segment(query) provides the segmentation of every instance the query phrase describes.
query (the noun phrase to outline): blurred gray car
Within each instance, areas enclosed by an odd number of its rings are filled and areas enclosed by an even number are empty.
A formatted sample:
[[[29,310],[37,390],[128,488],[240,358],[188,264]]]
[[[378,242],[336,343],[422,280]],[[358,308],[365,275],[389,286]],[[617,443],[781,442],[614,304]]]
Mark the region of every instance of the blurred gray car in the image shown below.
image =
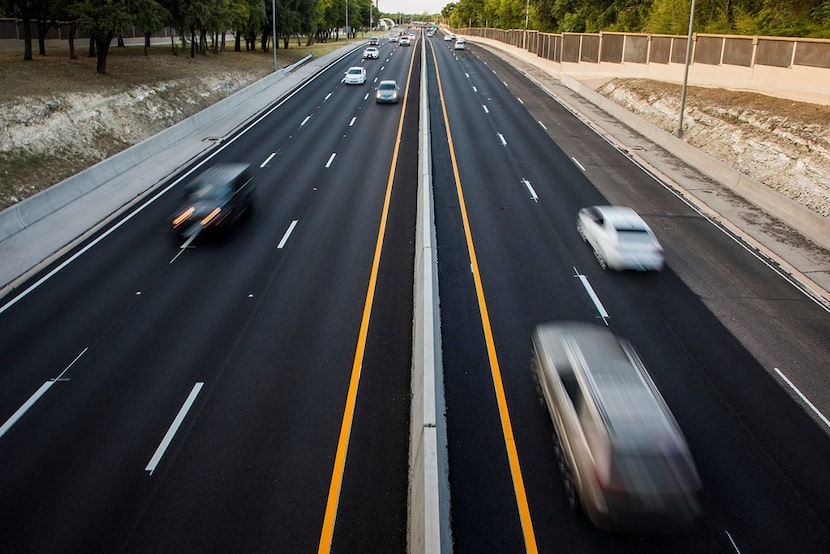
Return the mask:
[[[253,175],[249,164],[238,163],[216,165],[205,170],[184,187],[184,196],[181,206],[172,216],[172,229],[180,236],[189,238],[200,232],[214,232],[226,229],[242,217],[250,215],[253,208],[254,187],[252,181]]]
[[[554,425],[556,454],[569,502],[575,508],[580,507],[595,526],[604,529],[637,532],[662,532],[685,529],[692,525],[700,513],[699,497],[701,482],[683,434],[632,345],[606,328],[591,324],[569,322],[539,324],[533,335],[533,374],[538,394],[546,407]]]

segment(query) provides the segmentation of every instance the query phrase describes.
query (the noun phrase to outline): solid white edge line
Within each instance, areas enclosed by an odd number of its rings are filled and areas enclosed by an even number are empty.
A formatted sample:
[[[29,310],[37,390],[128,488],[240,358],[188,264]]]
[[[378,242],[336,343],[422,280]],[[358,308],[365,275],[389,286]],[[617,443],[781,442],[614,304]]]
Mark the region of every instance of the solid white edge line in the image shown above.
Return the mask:
[[[595,306],[604,322],[609,316],[609,315],[602,304],[599,298],[595,292],[591,285],[588,281],[587,277],[577,272],[576,274]]]
[[[271,153],[262,163],[262,164],[258,167],[263,168],[275,157],[276,153],[274,152],[275,153]]]
[[[336,156],[336,153],[332,153],[325,166],[325,168],[329,168],[334,160]]]
[[[282,249],[284,247],[298,222],[298,220],[293,220],[284,234],[277,247],[278,249]]]
[[[585,169],[575,157],[571,157],[572,161],[579,167],[582,172],[583,172],[587,171]]]
[[[197,382],[194,386],[178,413],[145,469],[152,475],[158,464],[172,440],[195,400],[204,384],[203,382]]]
[[[543,129],[547,131],[547,127],[545,126],[543,122],[539,121],[536,122],[543,128]]]
[[[830,427],[830,420],[821,413],[815,406],[783,373],[778,367],[773,367],[774,370],[801,399],[819,418],[829,429]]]
[[[51,380],[44,383],[0,428],[0,438],[16,424],[18,420],[22,418],[25,413],[43,396],[56,381],[55,380]]]
[[[741,552],[730,533],[729,534],[728,530],[724,530],[732,546],[737,553],[740,554]]]

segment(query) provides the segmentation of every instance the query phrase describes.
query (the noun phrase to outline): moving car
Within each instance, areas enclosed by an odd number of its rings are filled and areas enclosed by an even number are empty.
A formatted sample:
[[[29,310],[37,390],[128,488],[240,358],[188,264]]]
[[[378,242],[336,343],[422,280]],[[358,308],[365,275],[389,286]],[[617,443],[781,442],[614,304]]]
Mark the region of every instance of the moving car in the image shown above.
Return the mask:
[[[354,67],[350,67],[346,73],[343,82],[346,84],[364,84],[366,81],[366,70],[362,67],[356,66]]]
[[[364,50],[363,55],[362,54],[363,59],[379,59],[379,52],[378,48],[374,47],[369,47]]]
[[[392,43],[397,43],[398,41],[398,35],[396,34],[391,34],[389,38],[389,42]]]
[[[172,229],[182,237],[189,238],[203,231],[214,231],[227,228],[242,217],[250,214],[253,207],[253,195],[252,172],[249,164],[238,163],[217,165],[202,172],[185,187],[182,206],[172,217]]]
[[[371,46],[379,46],[380,44],[378,37],[371,37],[369,40],[368,45]]]
[[[664,263],[664,254],[663,249],[651,229],[633,209],[619,206],[594,206],[581,209],[578,214],[577,229],[580,235],[593,249],[596,257],[602,267],[620,271],[628,269],[639,270],[662,270]]]
[[[465,48],[465,42],[462,40],[457,40],[454,45],[454,50],[464,50]]]
[[[443,40],[446,42],[448,42],[456,39],[456,36],[454,34],[448,33],[449,34],[445,34]]]
[[[411,41],[409,36],[401,36],[400,39],[400,45],[403,46],[409,46],[411,45]]]
[[[399,88],[396,81],[392,80],[381,80],[377,88],[376,97],[376,103],[397,103],[399,100]]]
[[[594,525],[603,529],[640,532],[661,532],[686,529],[692,525],[701,512],[699,498],[701,483],[685,439],[676,421],[632,345],[603,326],[585,323],[559,322],[538,325],[533,334],[533,375],[537,391],[553,422],[556,454],[569,501],[574,508],[580,507]]]

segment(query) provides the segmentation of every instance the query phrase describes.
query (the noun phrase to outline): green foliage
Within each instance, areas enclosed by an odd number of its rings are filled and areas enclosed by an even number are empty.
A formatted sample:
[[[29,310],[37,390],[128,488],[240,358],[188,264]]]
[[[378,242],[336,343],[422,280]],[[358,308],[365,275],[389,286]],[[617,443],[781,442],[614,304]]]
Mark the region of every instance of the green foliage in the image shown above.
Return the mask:
[[[445,5],[442,15],[453,27],[473,27],[523,28],[526,5],[530,8],[530,27],[544,32],[596,32],[605,31],[646,32],[658,34],[687,34],[692,0],[529,0],[468,0]],[[694,32],[778,36],[805,36],[830,38],[830,0],[696,0]]]

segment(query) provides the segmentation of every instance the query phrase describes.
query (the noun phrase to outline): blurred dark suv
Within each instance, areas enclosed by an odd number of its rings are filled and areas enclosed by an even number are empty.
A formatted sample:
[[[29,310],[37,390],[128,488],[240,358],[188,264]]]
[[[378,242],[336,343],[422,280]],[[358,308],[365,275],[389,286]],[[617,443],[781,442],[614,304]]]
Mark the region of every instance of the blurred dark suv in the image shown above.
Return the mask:
[[[243,217],[250,215],[253,207],[253,174],[249,164],[235,163],[217,165],[205,170],[185,186],[182,206],[172,217],[172,227],[181,237],[190,238],[203,231],[214,231],[226,228]]]

